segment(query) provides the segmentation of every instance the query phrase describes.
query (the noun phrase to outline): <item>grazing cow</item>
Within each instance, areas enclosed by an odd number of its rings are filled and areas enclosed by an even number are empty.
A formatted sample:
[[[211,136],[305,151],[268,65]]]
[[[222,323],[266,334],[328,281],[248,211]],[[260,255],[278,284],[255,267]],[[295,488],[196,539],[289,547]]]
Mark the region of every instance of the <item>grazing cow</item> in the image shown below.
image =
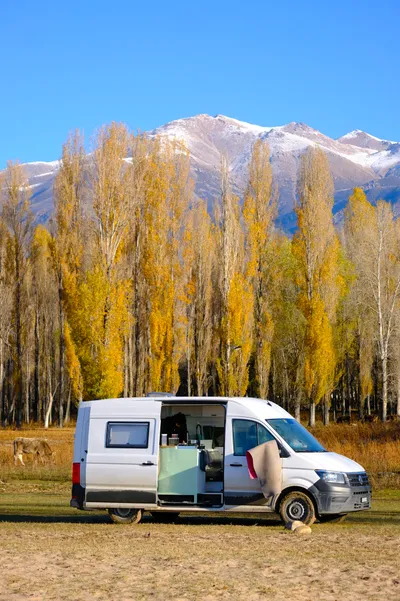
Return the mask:
[[[45,458],[49,459],[53,459],[55,455],[46,440],[37,438],[29,438],[19,437],[14,440],[14,461],[16,466],[18,459],[24,466],[23,454],[33,454],[35,464],[38,459],[40,459],[41,463],[44,463]]]

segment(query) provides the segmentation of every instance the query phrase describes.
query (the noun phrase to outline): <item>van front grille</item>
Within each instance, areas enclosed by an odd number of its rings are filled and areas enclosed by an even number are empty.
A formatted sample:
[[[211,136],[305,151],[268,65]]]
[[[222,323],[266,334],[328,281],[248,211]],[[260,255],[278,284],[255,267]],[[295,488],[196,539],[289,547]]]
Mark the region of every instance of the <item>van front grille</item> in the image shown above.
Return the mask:
[[[353,487],[368,486],[369,484],[368,475],[364,472],[360,473],[355,473],[347,474],[348,479],[351,487]]]

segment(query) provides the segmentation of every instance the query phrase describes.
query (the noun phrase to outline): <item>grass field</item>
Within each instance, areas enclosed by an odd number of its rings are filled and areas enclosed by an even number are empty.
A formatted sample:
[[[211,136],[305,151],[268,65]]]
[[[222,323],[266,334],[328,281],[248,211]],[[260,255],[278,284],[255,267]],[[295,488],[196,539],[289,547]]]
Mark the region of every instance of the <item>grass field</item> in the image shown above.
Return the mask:
[[[43,481],[14,481],[0,494],[0,561],[3,568],[0,575],[0,601],[104,600],[209,601],[219,600],[256,601],[271,599],[278,601],[318,601],[360,598],[369,601],[400,599],[399,549],[400,531],[400,491],[383,491],[375,495],[372,511],[352,515],[344,524],[314,525],[311,536],[301,537],[284,530],[276,516],[269,517],[195,516],[182,514],[175,525],[155,523],[146,514],[141,524],[134,526],[118,526],[110,523],[106,512],[79,512],[68,507],[69,485]]]
[[[400,492],[397,479],[400,468],[399,424],[365,426],[333,425],[326,429],[316,428],[316,434],[328,449],[341,452],[359,461],[371,472],[378,486],[375,490],[372,510],[351,515],[344,524],[315,524],[311,536],[300,537],[285,530],[275,515],[248,517],[219,514],[203,516],[182,514],[176,524],[156,524],[148,514],[137,526],[119,526],[112,524],[105,512],[81,512],[69,508],[73,428],[41,430],[0,430],[0,561],[3,568],[0,574],[0,601],[104,600],[209,601],[219,600],[332,601],[359,597],[367,601],[400,600],[399,544],[400,536]],[[55,465],[37,466],[27,460],[27,467],[13,466],[12,441],[17,435],[46,437],[56,452]],[[391,489],[382,488],[389,482]]]

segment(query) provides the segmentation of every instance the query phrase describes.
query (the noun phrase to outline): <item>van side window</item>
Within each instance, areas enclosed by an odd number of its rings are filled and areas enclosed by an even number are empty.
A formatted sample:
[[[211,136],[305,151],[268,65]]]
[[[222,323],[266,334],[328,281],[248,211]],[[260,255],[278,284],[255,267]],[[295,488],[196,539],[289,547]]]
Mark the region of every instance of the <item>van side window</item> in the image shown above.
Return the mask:
[[[149,426],[149,422],[109,422],[107,425],[106,448],[148,448]]]
[[[239,456],[244,456],[248,450],[263,443],[274,440],[274,438],[267,429],[257,422],[249,420],[234,419],[233,422],[234,455]]]

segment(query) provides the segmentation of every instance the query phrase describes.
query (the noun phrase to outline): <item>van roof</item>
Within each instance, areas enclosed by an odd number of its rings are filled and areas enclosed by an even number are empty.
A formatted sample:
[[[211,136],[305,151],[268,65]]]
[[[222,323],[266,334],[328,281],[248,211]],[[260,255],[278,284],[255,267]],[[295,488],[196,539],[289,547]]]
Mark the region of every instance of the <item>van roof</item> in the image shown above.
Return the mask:
[[[215,397],[192,397],[165,395],[167,396],[159,396],[159,393],[145,397],[134,397],[96,400],[92,401],[84,401],[83,406],[93,406],[100,410],[104,411],[109,405],[111,408],[116,401],[120,409],[124,406],[128,408],[131,404],[140,402],[140,405],[144,405],[148,402],[149,404],[161,402],[177,404],[186,404],[197,403],[208,404],[222,403],[226,404],[232,402],[250,412],[256,414],[263,414],[265,418],[271,419],[280,417],[285,418],[292,417],[286,410],[271,401],[257,398],[247,397],[223,397],[219,396]]]

